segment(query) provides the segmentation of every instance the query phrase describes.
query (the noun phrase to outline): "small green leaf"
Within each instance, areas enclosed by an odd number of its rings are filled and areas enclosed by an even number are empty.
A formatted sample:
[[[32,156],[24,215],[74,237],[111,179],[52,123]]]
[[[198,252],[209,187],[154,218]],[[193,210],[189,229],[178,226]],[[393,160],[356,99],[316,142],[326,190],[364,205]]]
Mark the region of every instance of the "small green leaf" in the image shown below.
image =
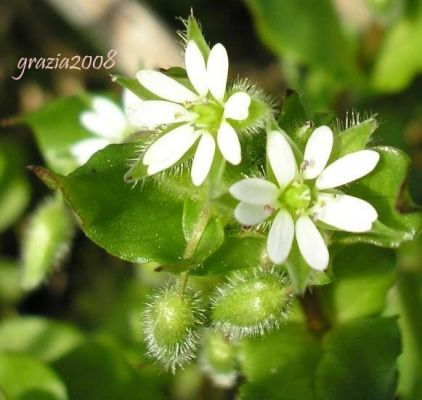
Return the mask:
[[[72,216],[62,200],[61,196],[56,196],[41,203],[33,213],[29,217],[22,243],[23,272],[22,275],[22,287],[26,290],[33,290],[46,280],[53,269],[61,264],[68,253],[71,241],[74,231],[74,222]]]
[[[146,399],[163,400],[167,398],[162,386],[165,381],[165,376],[159,376],[147,363],[136,368],[128,363],[123,354],[123,350],[113,342],[90,341],[82,345],[56,362],[54,366],[64,381],[68,390],[70,399],[109,400],[121,399],[130,400],[137,400],[141,397]]]
[[[212,218],[205,230],[200,240],[193,256],[193,259],[198,262],[202,262],[207,259],[213,254],[221,247],[224,242],[225,235],[224,234],[224,228],[219,219],[215,218]]]
[[[24,355],[11,354],[2,352],[0,355],[0,388],[5,394],[7,400],[22,400],[26,399],[37,400],[67,400],[67,390],[54,371],[37,360]]]
[[[26,353],[43,361],[47,362],[51,362],[63,356],[81,343],[83,339],[82,334],[72,326],[38,317],[16,317],[3,321],[0,325],[0,350],[9,352],[20,353]]]
[[[255,267],[260,265],[262,258],[265,254],[265,240],[263,237],[254,235],[246,236],[227,236],[221,247],[210,257],[206,260],[201,268],[196,269],[191,273],[201,275],[211,275],[226,274],[232,270]]]
[[[372,76],[372,84],[375,90],[383,92],[397,92],[404,89],[418,73],[422,72],[422,54],[420,50],[420,44],[422,41],[422,7],[418,1],[416,9],[408,16],[399,20],[393,27],[388,30],[375,64]]]
[[[247,378],[247,383],[240,389],[240,398],[247,400],[269,399],[274,400],[294,399],[307,400],[316,400],[314,395],[315,373],[322,352],[316,337],[313,337],[305,326],[298,324],[289,324],[278,331],[258,339],[251,339],[245,340],[241,343],[239,359],[242,364],[242,370]]]
[[[310,0],[306,2],[306,8],[302,3],[295,0],[286,0],[282,1],[272,0],[248,0],[247,2],[255,19],[258,31],[262,39],[277,56],[285,58],[292,62],[301,63],[323,70],[326,74],[330,74],[338,78],[347,79],[356,74],[356,66],[350,45],[343,33],[332,3],[328,0]]]
[[[170,263],[178,261],[182,258],[185,246],[181,223],[183,207],[182,201],[175,196],[180,196],[181,188],[175,187],[177,179],[168,186],[164,177],[162,182],[148,180],[134,187],[124,182],[123,178],[127,168],[127,160],[131,158],[136,150],[136,144],[110,145],[94,155],[85,165],[66,177],[56,175],[57,184],[65,199],[80,219],[82,228],[89,238],[112,254],[123,259],[134,262],[156,261],[162,263]]]
[[[183,213],[182,224],[183,233],[187,242],[194,240],[197,236],[203,232],[209,221],[210,215],[210,210],[204,207],[203,203],[193,198],[187,198],[184,203]]]
[[[321,339],[313,336],[306,327],[299,324],[292,324],[282,327],[279,331],[259,339],[244,340],[241,344],[239,358],[248,382],[240,389],[240,398],[247,400],[269,399],[274,400],[296,399],[311,400],[356,400],[361,399],[382,400],[393,399],[397,382],[396,360],[400,353],[400,335],[395,318],[375,318],[371,319],[357,319],[342,325],[329,332]]]
[[[326,315],[330,317],[332,321],[337,323],[381,313],[384,308],[387,294],[395,279],[395,260],[394,253],[390,250],[362,244],[345,247],[333,257],[333,268],[336,278],[332,284],[322,288],[320,292],[327,311]]]
[[[401,352],[400,333],[395,318],[375,318],[371,319],[354,320],[328,333],[324,340],[324,353],[316,372],[316,390],[318,399],[331,400],[344,400],[361,399],[382,400],[394,398],[398,375],[396,361]]]
[[[372,117],[362,122],[354,125],[336,135],[334,139],[333,148],[330,159],[333,161],[353,152],[364,149],[370,140],[372,135],[377,128],[378,124],[375,118]]]

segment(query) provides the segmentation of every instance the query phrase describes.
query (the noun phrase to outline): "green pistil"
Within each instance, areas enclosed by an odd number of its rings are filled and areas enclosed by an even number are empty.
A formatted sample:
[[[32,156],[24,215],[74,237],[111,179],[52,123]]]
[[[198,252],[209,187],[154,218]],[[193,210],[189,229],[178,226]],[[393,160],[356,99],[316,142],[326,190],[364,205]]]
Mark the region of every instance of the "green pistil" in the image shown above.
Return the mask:
[[[287,207],[293,211],[304,209],[308,208],[311,202],[312,198],[311,190],[307,185],[303,184],[293,184],[281,195],[281,200]]]
[[[212,102],[208,102],[206,103],[198,103],[193,106],[193,110],[198,116],[195,121],[195,124],[199,127],[203,128],[207,128],[211,130],[218,129],[222,119],[224,110],[222,106],[216,103]]]

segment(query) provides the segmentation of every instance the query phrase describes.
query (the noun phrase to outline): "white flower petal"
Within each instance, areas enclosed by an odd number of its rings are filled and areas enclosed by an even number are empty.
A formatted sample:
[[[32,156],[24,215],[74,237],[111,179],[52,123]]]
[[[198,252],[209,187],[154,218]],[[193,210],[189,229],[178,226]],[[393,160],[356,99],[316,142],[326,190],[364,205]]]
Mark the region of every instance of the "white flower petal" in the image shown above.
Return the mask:
[[[124,113],[115,103],[108,99],[103,97],[98,96],[93,98],[92,102],[92,106],[97,115],[106,123],[110,130],[105,131],[102,135],[111,139],[117,140],[121,140],[123,138],[123,134],[127,126],[127,121]]]
[[[245,202],[240,202],[235,209],[234,215],[237,220],[243,225],[250,226],[258,224],[269,216],[268,212],[265,210],[264,206]]]
[[[376,166],[379,160],[379,153],[371,150],[361,150],[347,155],[335,161],[326,168],[318,178],[316,182],[316,189],[326,189],[338,187],[340,186],[356,180],[370,173]]]
[[[249,107],[251,103],[251,98],[247,93],[243,92],[237,92],[232,94],[229,98],[225,104],[224,109],[224,118],[230,118],[236,120],[244,120],[248,117],[249,113]]]
[[[93,134],[100,137],[105,139],[108,138],[114,138],[116,134],[114,128],[110,125],[100,116],[96,113],[92,111],[88,111],[82,113],[79,118],[82,125],[89,131]]]
[[[124,87],[122,96],[123,106],[125,113],[127,109],[133,106],[136,106],[144,101],[134,93],[130,90]]]
[[[132,106],[128,111],[128,114],[136,126],[148,128],[153,128],[160,125],[169,124],[180,122],[185,122],[193,118],[191,114],[180,104],[162,100],[148,100]]]
[[[153,175],[166,169],[177,163],[181,157],[179,154],[173,154],[173,155],[162,161],[149,165],[148,166],[147,171],[148,175]]]
[[[139,82],[147,89],[154,94],[164,99],[178,103],[191,102],[197,100],[197,95],[180,83],[164,74],[160,72],[152,70],[141,70],[136,75]]]
[[[219,148],[225,160],[234,165],[238,165],[241,161],[241,148],[240,144],[239,139],[235,130],[230,124],[225,121],[223,121],[220,126],[217,136],[217,140]]]
[[[227,80],[228,74],[228,66],[229,64],[227,52],[225,48],[222,44],[218,43],[219,44],[214,45],[209,55],[207,65],[207,82],[209,90],[216,100],[223,101],[226,89]]]
[[[125,88],[123,91],[123,108],[131,131],[138,129],[146,128],[144,124],[137,121],[136,109],[139,105],[143,103],[143,100],[136,95],[131,91]]]
[[[330,156],[333,144],[333,134],[331,129],[327,126],[320,126],[314,130],[306,145],[304,155],[304,160],[306,164],[303,174],[305,179],[314,179],[321,174],[325,167]]]
[[[71,153],[76,160],[79,165],[84,165],[92,155],[103,148],[111,143],[106,139],[100,138],[93,138],[91,139],[86,139],[79,142],[73,145],[70,149]]]
[[[180,126],[162,136],[153,143],[146,151],[143,158],[143,163],[146,165],[160,164],[169,160],[174,160],[173,163],[179,160],[190,148],[198,137],[199,133],[194,131],[193,125],[186,124],[181,126]]]
[[[255,178],[246,178],[232,185],[229,190],[233,197],[241,201],[254,204],[261,205],[270,205],[274,203],[277,199],[279,192],[278,188],[272,183],[263,179]]]
[[[275,131],[269,132],[267,143],[267,152],[270,164],[274,174],[281,188],[285,188],[294,179],[297,174],[297,164],[292,150],[290,145],[282,133]]]
[[[320,233],[315,225],[308,216],[301,216],[296,222],[296,238],[301,254],[309,266],[314,269],[321,271],[327,268],[329,260],[329,253],[326,245]]]
[[[294,235],[294,223],[290,213],[286,210],[280,210],[273,222],[267,238],[267,252],[268,256],[274,264],[282,264],[288,256],[290,252]]]
[[[192,40],[190,40],[187,45],[185,55],[185,65],[187,74],[190,81],[199,95],[203,96],[208,93],[207,80],[207,70],[204,58],[196,43]]]
[[[215,150],[215,141],[211,134],[204,132],[201,137],[194,157],[191,171],[191,175],[192,181],[195,186],[200,186],[204,181],[208,175],[213,161]]]
[[[327,224],[339,229],[350,232],[365,232],[371,230],[373,222],[375,222],[378,217],[377,212],[373,206],[364,200],[348,195],[326,194],[320,194],[317,201],[323,203],[321,208],[317,210],[317,218]]]

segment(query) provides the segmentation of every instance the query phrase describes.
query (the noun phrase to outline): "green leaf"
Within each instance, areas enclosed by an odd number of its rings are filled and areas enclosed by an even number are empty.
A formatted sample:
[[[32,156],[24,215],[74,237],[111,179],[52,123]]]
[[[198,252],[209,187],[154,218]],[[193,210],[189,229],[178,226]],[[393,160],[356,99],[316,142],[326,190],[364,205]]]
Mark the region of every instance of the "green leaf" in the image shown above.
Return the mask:
[[[396,360],[400,352],[400,336],[395,318],[356,319],[329,332],[321,339],[312,335],[307,328],[299,324],[291,324],[281,327],[279,331],[259,339],[251,339],[242,341],[239,358],[248,382],[241,388],[239,398],[246,400],[265,399],[278,400],[292,399],[315,400],[358,400],[365,399],[378,400],[393,399],[397,380]]]
[[[393,285],[395,278],[395,257],[393,251],[362,244],[345,247],[333,257],[333,268],[336,279],[331,285],[321,288],[320,294],[326,309],[326,314],[335,323],[345,322],[352,319],[365,317],[381,313],[385,305],[388,290]]]
[[[40,109],[30,114],[23,117],[23,121],[31,127],[34,132],[37,143],[48,167],[61,174],[67,174],[77,168],[78,164],[70,152],[71,146],[82,140],[94,136],[89,132],[80,124],[79,119],[81,113],[90,107],[90,95],[82,95],[62,98],[49,103]]]
[[[66,177],[50,173],[70,206],[80,218],[82,228],[89,238],[106,250],[117,257],[134,262],[156,261],[162,263],[178,262],[183,255],[185,246],[181,223],[183,207],[182,201],[174,196],[173,190],[167,186],[165,181],[159,182],[148,180],[134,187],[124,182],[123,178],[127,168],[127,160],[133,157],[136,150],[136,144],[110,145],[97,153],[83,166]],[[175,191],[180,197],[180,190]]]
[[[223,243],[225,237],[224,232],[224,228],[219,219],[215,218],[212,218],[205,230],[200,240],[193,256],[193,259],[198,262],[202,262],[208,258],[218,250]]]
[[[351,184],[347,191],[351,194],[367,201],[375,207],[378,213],[378,221],[373,225],[373,229],[369,232],[360,234],[336,233],[333,238],[344,244],[363,242],[385,247],[398,247],[401,243],[412,240],[422,228],[422,212],[410,201],[407,184],[407,179],[410,167],[410,158],[400,150],[388,147],[378,147],[374,149],[380,154],[380,160],[375,170],[365,177]]]
[[[333,161],[353,152],[364,149],[370,140],[372,135],[377,128],[378,124],[375,118],[372,117],[362,122],[354,125],[336,135],[334,139],[333,148],[330,159]]]
[[[5,394],[8,400],[67,400],[67,395],[66,388],[55,373],[48,367],[37,360],[24,355],[0,353],[0,387]]]
[[[210,257],[205,261],[202,267],[192,271],[193,274],[204,275],[211,275],[226,274],[232,270],[255,267],[259,266],[262,258],[265,254],[265,238],[251,234],[250,236],[246,235],[242,236],[227,236],[224,242],[218,250]]]
[[[203,203],[193,198],[187,198],[184,203],[182,223],[182,227],[184,236],[187,242],[194,240],[198,234],[201,234],[204,230],[209,221],[210,215],[210,210],[204,207]]]
[[[278,1],[274,0],[248,0],[247,2],[254,16],[258,31],[262,39],[277,56],[285,58],[291,62],[305,64],[325,71],[326,74],[345,80],[356,74],[356,67],[350,46],[341,29],[338,18],[331,1],[327,0],[307,0],[306,4],[293,0]]]
[[[157,372],[147,365],[142,365],[137,369],[131,366],[122,353],[122,349],[112,342],[91,341],[84,344],[55,363],[54,367],[60,374],[65,382],[71,399],[108,400],[122,399],[127,400],[143,398],[158,400],[168,398],[162,386],[164,378],[157,376]]]
[[[46,280],[55,267],[59,266],[68,253],[71,241],[74,231],[74,222],[72,216],[62,200],[61,196],[57,196],[41,203],[34,212],[30,215],[23,238],[22,245],[23,270],[22,279],[22,287],[27,290],[33,290]]]
[[[284,399],[314,400],[315,371],[322,353],[317,338],[312,336],[305,326],[298,324],[291,324],[281,327],[279,331],[265,336],[259,339],[251,339],[245,340],[241,343],[239,359],[242,363],[242,370],[249,381],[241,388],[239,398],[247,400],[262,399],[269,399],[273,400]]]
[[[413,78],[422,71],[422,53],[420,50],[420,45],[422,41],[422,3],[419,1],[415,10],[408,16],[399,20],[394,27],[388,30],[375,64],[372,76],[372,85],[375,90],[383,92],[397,92],[403,89],[410,84]]]
[[[395,318],[373,318],[375,319],[354,320],[329,333],[324,340],[324,353],[316,372],[316,384],[317,398],[327,400],[344,400],[361,399],[382,400],[394,398],[397,381],[397,373],[396,360],[401,351],[400,334]]]
[[[25,164],[23,151],[17,144],[7,140],[2,139],[0,142],[0,233],[8,228],[21,216],[29,201],[30,195],[30,189],[27,178],[24,174],[24,166]]]
[[[26,353],[43,361],[50,362],[55,360],[63,356],[81,343],[83,339],[82,334],[76,329],[68,325],[43,318],[37,317],[17,317],[3,321],[0,325],[0,350],[17,353]]]

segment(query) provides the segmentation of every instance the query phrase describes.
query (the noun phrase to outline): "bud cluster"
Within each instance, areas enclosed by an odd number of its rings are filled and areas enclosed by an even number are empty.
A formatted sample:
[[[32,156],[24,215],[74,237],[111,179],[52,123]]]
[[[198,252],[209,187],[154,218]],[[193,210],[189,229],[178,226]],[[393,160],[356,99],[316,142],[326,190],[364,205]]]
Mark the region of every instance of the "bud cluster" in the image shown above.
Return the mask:
[[[152,295],[143,312],[143,329],[149,355],[165,368],[174,372],[176,367],[185,365],[195,358],[200,344],[202,342],[201,363],[205,370],[218,385],[227,386],[234,383],[237,376],[236,367],[236,342],[242,338],[262,335],[278,327],[285,321],[292,299],[292,292],[287,277],[274,268],[258,268],[234,273],[225,283],[218,286],[208,302],[211,309],[206,309],[207,302],[201,299],[200,293],[189,288],[181,292],[180,285],[168,284]]]

